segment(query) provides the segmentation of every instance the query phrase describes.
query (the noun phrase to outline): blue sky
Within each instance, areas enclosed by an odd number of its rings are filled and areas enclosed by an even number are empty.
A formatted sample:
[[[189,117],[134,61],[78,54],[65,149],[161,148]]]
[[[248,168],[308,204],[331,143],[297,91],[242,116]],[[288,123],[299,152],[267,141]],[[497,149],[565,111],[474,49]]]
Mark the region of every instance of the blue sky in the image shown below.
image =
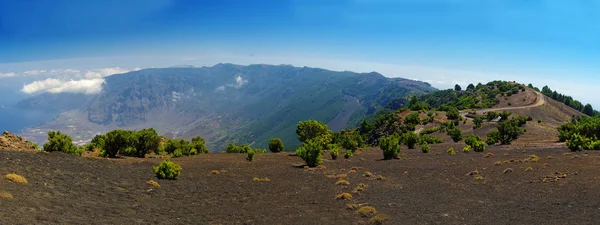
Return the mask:
[[[105,0],[101,1],[57,0],[51,1],[39,0],[17,1],[0,1],[0,74],[17,73],[33,70],[68,69],[133,68],[162,67],[185,64],[198,65],[211,65],[220,62],[286,64],[362,72],[377,71],[391,77],[405,77],[427,81],[439,88],[449,88],[455,83],[464,84],[489,81],[495,79],[515,80],[540,86],[546,85],[600,108],[600,101],[595,98],[600,92],[594,85],[600,81],[600,25],[600,2],[592,0],[486,0],[256,0]]]

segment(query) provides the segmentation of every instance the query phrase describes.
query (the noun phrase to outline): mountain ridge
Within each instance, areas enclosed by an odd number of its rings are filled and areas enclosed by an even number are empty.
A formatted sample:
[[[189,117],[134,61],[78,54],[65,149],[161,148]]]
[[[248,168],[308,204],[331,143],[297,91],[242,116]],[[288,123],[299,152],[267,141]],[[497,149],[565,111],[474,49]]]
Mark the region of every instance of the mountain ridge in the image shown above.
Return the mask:
[[[362,119],[393,99],[422,94],[437,90],[427,83],[401,78],[388,78],[376,72],[364,73],[357,73],[346,71],[332,71],[318,68],[277,65],[255,64],[246,66],[224,63],[209,67],[181,68],[154,68],[107,76],[100,93],[87,98],[84,104],[74,109],[70,107],[60,116],[56,120],[24,132],[25,136],[39,136],[36,140],[40,141],[42,130],[62,129],[85,142],[92,134],[116,128],[135,129],[151,125],[161,133],[176,137],[188,138],[199,135],[205,137],[209,146],[218,152],[227,142],[246,143],[254,143],[258,146],[265,147],[269,137],[281,137],[290,147],[299,143],[293,134],[297,122],[308,119],[315,119],[327,122],[337,119],[330,125],[337,130],[356,125]],[[87,113],[87,120],[94,129],[84,130],[81,124],[86,122],[80,117]],[[40,102],[33,97],[25,102]],[[80,122],[65,126],[70,120]],[[53,97],[58,101],[65,101],[65,98]]]

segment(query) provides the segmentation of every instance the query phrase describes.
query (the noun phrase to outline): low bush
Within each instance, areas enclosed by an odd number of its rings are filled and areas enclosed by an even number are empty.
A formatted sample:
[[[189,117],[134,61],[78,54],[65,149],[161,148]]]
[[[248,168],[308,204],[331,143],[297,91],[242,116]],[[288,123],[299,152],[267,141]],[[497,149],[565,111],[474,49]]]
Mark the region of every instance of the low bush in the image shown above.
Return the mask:
[[[284,150],[284,145],[282,140],[278,138],[273,138],[269,140],[268,145],[270,151],[275,153],[280,152]]]
[[[296,154],[304,160],[309,167],[314,167],[321,164],[322,162],[321,154],[322,148],[322,144],[318,141],[312,140],[314,139],[309,139],[304,142],[301,147],[300,147],[296,150]],[[350,151],[346,151],[346,153],[348,152]]]
[[[464,154],[465,153],[469,153],[471,149],[471,146],[470,145],[466,145],[463,149]]]
[[[252,149],[249,145],[245,144],[241,145],[236,145],[232,143],[229,143],[226,148],[226,153],[246,153],[250,150],[252,150]]]
[[[451,137],[454,142],[458,142],[458,141],[462,140],[462,131],[457,127],[452,125],[447,128],[447,134]]]
[[[349,150],[348,150],[346,151],[345,152],[344,157],[345,159],[349,159],[349,158],[353,157],[353,152]]]
[[[422,134],[424,135],[420,135],[419,140],[419,144],[423,145],[424,144],[435,144],[442,143],[442,140],[440,138],[431,136],[426,134]]]
[[[472,147],[475,152],[484,152],[486,149],[486,143],[485,143],[482,141],[475,141],[477,142],[473,143]]]
[[[456,155],[457,153],[453,148],[449,148],[447,151],[448,154],[451,155]]]
[[[339,150],[337,149],[331,149],[330,151],[330,155],[332,159],[332,160],[336,160],[339,154]]]
[[[383,137],[379,139],[379,147],[383,150],[384,160],[395,159],[393,158],[398,158],[398,154],[400,149],[399,141],[397,137],[393,136],[386,136],[388,137]]]
[[[419,137],[416,133],[412,132],[407,132],[402,135],[402,142],[406,144],[409,149],[414,149],[416,144],[419,142]]]
[[[178,165],[172,162],[168,159],[164,159],[159,166],[153,166],[153,169],[158,179],[166,179],[173,180],[177,178],[180,175],[182,168]]]
[[[427,144],[423,144],[421,147],[421,149],[423,153],[428,153],[430,150],[430,146]]]
[[[64,134],[59,131],[52,131],[48,132],[48,141],[47,143],[43,145],[43,150],[47,152],[59,151],[64,152],[69,154],[80,155],[83,153],[83,149],[81,149],[76,146],[72,143],[72,138],[68,135]]]
[[[246,160],[251,162],[252,161],[253,161],[255,153],[254,150],[251,149],[247,151],[247,156]]]

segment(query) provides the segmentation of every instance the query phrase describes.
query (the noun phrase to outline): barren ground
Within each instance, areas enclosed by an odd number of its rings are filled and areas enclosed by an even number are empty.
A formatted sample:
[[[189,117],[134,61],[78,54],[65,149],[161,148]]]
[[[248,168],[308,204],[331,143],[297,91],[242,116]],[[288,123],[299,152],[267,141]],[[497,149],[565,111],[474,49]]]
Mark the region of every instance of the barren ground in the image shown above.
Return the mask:
[[[325,160],[324,168],[302,169],[302,159],[287,153],[268,153],[256,155],[254,162],[247,162],[244,154],[209,154],[173,159],[183,167],[182,175],[174,181],[159,180],[160,189],[146,184],[149,179],[155,179],[151,166],[159,164],[160,158],[137,159],[133,158],[107,160],[79,157],[56,152],[48,153],[0,151],[0,175],[16,173],[25,177],[29,184],[12,183],[4,178],[0,179],[0,190],[12,193],[13,199],[0,199],[0,224],[365,224],[370,217],[364,218],[345,208],[347,204],[367,204],[390,216],[390,224],[600,224],[600,152],[593,152],[572,154],[564,147],[540,148],[528,148],[492,146],[489,151],[495,155],[484,159],[484,153],[462,153],[462,144],[432,144],[432,152],[425,154],[417,150],[402,150],[402,159],[383,161],[381,151],[377,149],[363,149],[351,159]],[[360,183],[368,184],[367,188],[349,200],[334,200],[336,194],[349,192]],[[331,175],[347,174],[350,186],[335,185],[337,180]],[[540,162],[518,162],[530,157],[537,154]],[[447,147],[453,147],[458,151],[457,155],[446,155]],[[476,169],[484,179],[475,181],[476,175],[466,175]],[[252,182],[256,178],[269,178],[270,182]],[[211,174],[211,170],[222,170],[219,175]],[[373,177],[362,176],[367,171],[373,173]],[[352,167],[359,167],[356,173],[349,172]],[[385,180],[376,180],[377,175],[383,176]],[[514,172],[503,172],[510,167]]]

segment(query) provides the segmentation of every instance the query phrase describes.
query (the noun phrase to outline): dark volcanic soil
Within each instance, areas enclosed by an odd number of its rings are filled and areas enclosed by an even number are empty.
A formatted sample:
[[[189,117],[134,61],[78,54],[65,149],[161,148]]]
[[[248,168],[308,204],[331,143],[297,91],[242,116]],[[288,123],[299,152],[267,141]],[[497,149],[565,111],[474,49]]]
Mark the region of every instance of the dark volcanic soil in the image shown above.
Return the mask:
[[[446,148],[453,145],[432,145],[432,153],[424,154],[417,150],[402,150],[402,160],[381,161],[381,151],[373,149],[362,150],[349,161],[343,159],[324,161],[325,168],[304,169],[300,158],[284,153],[275,154],[269,153],[255,155],[255,162],[246,162],[244,154],[206,154],[192,157],[173,159],[183,167],[182,175],[175,181],[158,180],[160,189],[145,183],[155,177],[150,166],[159,164],[160,159],[92,159],[57,153],[44,153],[0,151],[0,175],[14,172],[27,178],[28,184],[12,183],[4,178],[0,179],[0,190],[13,194],[13,199],[0,199],[0,224],[365,224],[369,218],[364,218],[345,208],[348,203],[367,203],[390,217],[388,224],[600,224],[600,152],[582,153],[563,155],[569,151],[563,147],[548,149],[519,149],[507,150],[502,147],[492,147],[489,152],[496,154],[486,159],[482,153],[462,153],[460,144],[454,145],[459,154],[453,156],[446,154]],[[334,200],[335,195],[351,191],[359,182],[369,185],[361,194],[353,194],[353,200]],[[335,185],[337,179],[326,176],[348,174],[349,186]],[[528,158],[533,154],[539,156],[539,162],[509,162]],[[475,175],[466,175],[477,169],[484,180],[475,180]],[[269,178],[271,182],[252,182],[256,178]],[[211,174],[211,170],[226,170],[217,175]],[[351,167],[360,167],[356,173],[349,173]],[[366,171],[373,173],[374,177],[363,177]],[[512,168],[514,172],[502,173],[506,168]],[[377,175],[383,176],[385,180],[376,180]],[[493,165],[498,160],[502,165]],[[534,171],[525,171],[530,166]]]

